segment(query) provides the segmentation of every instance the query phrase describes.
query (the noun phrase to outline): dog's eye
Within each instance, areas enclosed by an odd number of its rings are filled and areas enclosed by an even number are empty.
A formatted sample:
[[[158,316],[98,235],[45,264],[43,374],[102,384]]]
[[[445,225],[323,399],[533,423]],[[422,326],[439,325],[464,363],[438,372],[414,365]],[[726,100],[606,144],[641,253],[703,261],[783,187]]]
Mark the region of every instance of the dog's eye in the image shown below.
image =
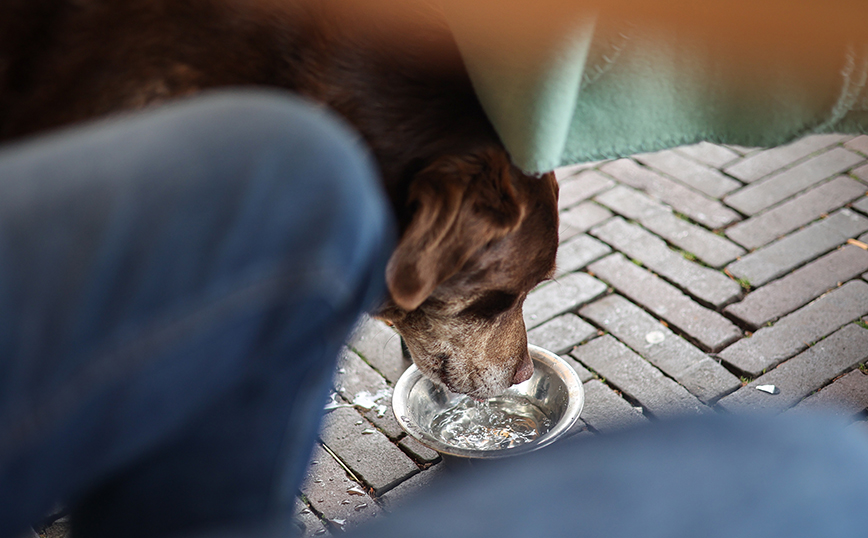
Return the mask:
[[[490,318],[499,314],[512,308],[519,299],[519,295],[511,292],[498,290],[484,294],[481,298],[476,300],[463,311],[463,313],[484,318]]]

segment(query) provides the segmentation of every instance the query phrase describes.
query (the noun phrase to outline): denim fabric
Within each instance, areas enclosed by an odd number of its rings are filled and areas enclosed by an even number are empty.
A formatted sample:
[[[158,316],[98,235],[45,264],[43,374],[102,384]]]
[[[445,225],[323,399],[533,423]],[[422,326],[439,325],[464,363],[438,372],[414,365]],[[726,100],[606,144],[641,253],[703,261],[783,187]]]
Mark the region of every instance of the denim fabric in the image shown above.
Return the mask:
[[[279,524],[287,517],[316,432],[335,357],[358,314],[382,294],[385,263],[393,242],[391,218],[372,163],[354,134],[334,118],[296,98],[281,93],[240,91],[209,95],[16,143],[0,150],[0,537],[15,536],[60,500],[72,507],[74,531],[83,536],[123,535],[142,537],[251,524]]]
[[[785,418],[712,416],[661,423],[592,439],[571,439],[514,460],[498,461],[475,472],[440,482],[394,513],[353,534],[354,538],[412,537],[417,538],[535,537],[558,538],[858,538],[866,536],[865,505],[868,494],[868,436],[832,418],[794,415]]]

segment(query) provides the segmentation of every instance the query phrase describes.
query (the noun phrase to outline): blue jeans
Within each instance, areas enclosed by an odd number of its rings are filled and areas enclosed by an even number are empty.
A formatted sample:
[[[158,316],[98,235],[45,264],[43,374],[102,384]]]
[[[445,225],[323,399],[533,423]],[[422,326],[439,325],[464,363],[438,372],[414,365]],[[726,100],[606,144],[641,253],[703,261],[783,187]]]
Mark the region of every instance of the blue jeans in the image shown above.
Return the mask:
[[[416,538],[537,537],[558,538],[862,538],[868,534],[865,518],[868,499],[868,436],[826,416],[752,417],[714,416],[655,424],[592,439],[570,439],[514,461],[497,461],[470,476],[449,477],[392,514],[355,534],[355,538],[411,537]]]
[[[373,165],[355,135],[330,115],[284,93],[244,92],[215,94],[10,145],[0,150],[0,537],[20,534],[61,499],[72,511],[73,533],[91,536],[156,536],[211,529],[286,524],[312,446],[338,351],[359,313],[382,295],[385,264],[393,242],[392,218]]]

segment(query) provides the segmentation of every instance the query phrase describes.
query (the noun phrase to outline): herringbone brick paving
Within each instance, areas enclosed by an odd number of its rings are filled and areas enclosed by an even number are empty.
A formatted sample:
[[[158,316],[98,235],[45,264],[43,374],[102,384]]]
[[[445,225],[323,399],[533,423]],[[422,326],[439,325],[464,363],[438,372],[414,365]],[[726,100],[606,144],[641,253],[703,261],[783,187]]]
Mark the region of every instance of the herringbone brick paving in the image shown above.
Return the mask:
[[[561,185],[561,244],[556,278],[531,293],[524,308],[530,341],[566,356],[585,383],[586,400],[578,435],[599,435],[622,427],[679,414],[762,410],[776,412],[825,408],[851,419],[857,429],[868,432],[868,316],[868,136],[823,135],[804,138],[788,146],[762,150],[704,143],[615,161],[579,165],[556,171]],[[335,408],[328,417],[298,507],[308,535],[332,533],[374,517],[387,517],[407,495],[424,487],[454,466],[401,432],[389,410],[389,390],[406,366],[397,335],[384,324],[366,317],[346,349],[335,380]],[[773,396],[755,389],[760,384],[775,384],[781,392]]]

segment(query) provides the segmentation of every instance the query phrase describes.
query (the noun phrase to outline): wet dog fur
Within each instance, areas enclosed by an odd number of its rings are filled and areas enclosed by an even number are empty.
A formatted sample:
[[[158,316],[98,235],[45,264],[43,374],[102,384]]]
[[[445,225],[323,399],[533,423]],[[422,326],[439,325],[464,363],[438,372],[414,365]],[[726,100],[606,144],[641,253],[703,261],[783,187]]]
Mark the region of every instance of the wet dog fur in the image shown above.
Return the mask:
[[[557,185],[553,175],[528,176],[512,165],[475,96],[449,32],[436,22],[437,14],[409,1],[401,23],[409,39],[401,43],[360,23],[351,1],[298,3],[293,0],[7,0],[0,8],[0,142],[60,126],[124,110],[144,108],[211,88],[254,85],[288,89],[336,110],[361,134],[377,159],[385,188],[399,222],[401,236],[385,272],[389,296],[376,313],[400,331],[419,369],[454,390],[483,399],[529,377],[532,370],[521,306],[528,292],[553,272],[557,242]]]

